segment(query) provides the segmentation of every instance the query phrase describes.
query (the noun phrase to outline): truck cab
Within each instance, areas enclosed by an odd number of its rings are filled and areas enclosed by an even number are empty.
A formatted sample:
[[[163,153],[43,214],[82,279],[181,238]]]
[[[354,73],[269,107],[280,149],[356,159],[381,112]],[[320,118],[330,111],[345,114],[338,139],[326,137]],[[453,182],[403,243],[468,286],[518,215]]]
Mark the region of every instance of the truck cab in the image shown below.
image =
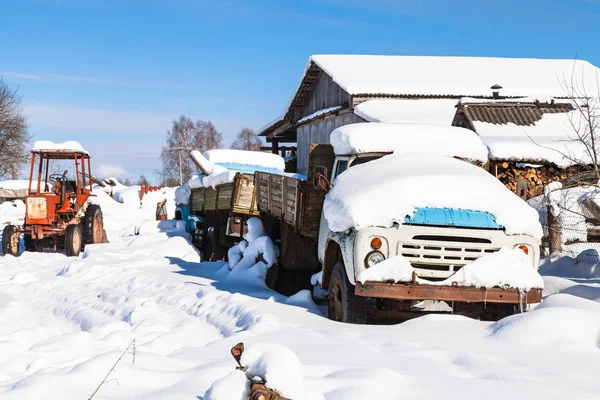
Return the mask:
[[[489,289],[448,285],[448,281],[465,266],[485,256],[499,252],[503,248],[518,249],[526,254],[528,266],[537,271],[540,255],[538,238],[525,231],[508,233],[491,212],[469,207],[431,207],[426,196],[422,204],[406,215],[398,215],[392,224],[374,224],[340,230],[331,228],[325,204],[320,222],[318,242],[318,257],[322,267],[320,285],[329,291],[329,315],[331,319],[346,322],[365,323],[369,308],[372,315],[383,317],[399,316],[425,300],[439,300],[448,302],[453,311],[475,316],[497,319],[523,308],[522,304],[541,301],[541,289],[532,289],[523,296],[523,291],[494,288]],[[334,189],[342,176],[346,175],[356,167],[392,156],[392,152],[365,151],[336,155],[330,176],[331,184],[323,176],[324,169],[318,170],[315,185],[327,191]],[[400,256],[409,261],[413,271],[412,282],[359,282],[360,273],[394,256]],[[355,191],[345,191],[344,197],[366,196],[362,185],[355,185]],[[373,167],[372,179],[377,180],[380,173],[385,170]],[[510,196],[507,188],[497,187],[500,194]],[[483,161],[470,160],[472,164],[483,166]],[[453,159],[458,164],[470,161]],[[417,164],[414,173],[419,174]],[[481,190],[472,186],[473,191]],[[420,156],[426,159],[428,154]]]

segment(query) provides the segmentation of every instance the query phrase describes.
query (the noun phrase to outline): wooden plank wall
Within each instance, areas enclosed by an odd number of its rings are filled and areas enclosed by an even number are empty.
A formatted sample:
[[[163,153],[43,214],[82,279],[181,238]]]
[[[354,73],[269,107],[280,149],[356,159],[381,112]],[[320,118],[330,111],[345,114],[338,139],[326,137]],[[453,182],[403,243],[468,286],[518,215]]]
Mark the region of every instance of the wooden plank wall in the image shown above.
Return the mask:
[[[301,113],[296,119],[300,119],[317,111],[327,108],[344,104],[351,101],[351,96],[336,83],[332,79],[329,75],[322,71],[308,101],[304,106]]]
[[[300,201],[300,185],[304,182],[297,179],[269,173],[256,172],[256,200],[259,210],[280,219],[296,228],[298,221],[298,213]]]

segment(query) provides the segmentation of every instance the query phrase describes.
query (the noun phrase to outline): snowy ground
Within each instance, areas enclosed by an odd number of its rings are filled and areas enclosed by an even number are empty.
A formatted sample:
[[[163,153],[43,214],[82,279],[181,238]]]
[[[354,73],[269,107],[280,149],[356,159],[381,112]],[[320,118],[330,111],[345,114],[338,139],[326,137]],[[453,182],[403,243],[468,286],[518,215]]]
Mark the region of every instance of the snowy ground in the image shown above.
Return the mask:
[[[343,399],[540,399],[597,399],[600,392],[600,272],[596,266],[554,261],[544,267],[546,294],[552,294],[535,311],[492,324],[457,316],[427,316],[398,325],[354,326],[329,321],[304,292],[290,298],[275,294],[258,281],[240,281],[228,275],[221,263],[202,263],[185,235],[168,222],[156,225],[151,205],[138,210],[99,195],[111,244],[89,246],[80,258],[69,258],[57,253],[25,253],[18,258],[7,256],[0,259],[0,399],[88,399],[127,346],[135,339],[135,360],[130,349],[94,397],[98,399],[202,399],[212,382],[233,372],[235,364],[229,353],[231,347],[242,340],[248,347],[264,341],[288,346],[300,358],[303,383],[308,398]],[[0,210],[0,225],[14,218],[16,208],[5,205]]]

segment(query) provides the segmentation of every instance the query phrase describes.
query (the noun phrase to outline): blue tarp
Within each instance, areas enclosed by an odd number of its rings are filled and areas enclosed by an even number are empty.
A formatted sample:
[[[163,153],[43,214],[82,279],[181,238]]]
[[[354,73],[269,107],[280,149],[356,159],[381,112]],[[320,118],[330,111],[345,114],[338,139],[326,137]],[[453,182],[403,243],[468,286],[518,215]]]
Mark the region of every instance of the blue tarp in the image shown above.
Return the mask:
[[[450,226],[470,228],[502,229],[503,227],[497,223],[494,216],[487,212],[446,208],[417,208],[412,217],[408,216],[405,217],[405,223],[419,225],[446,226]]]
[[[270,173],[279,174],[283,172],[275,168],[271,168],[253,165],[246,164],[232,163],[219,163],[215,164],[230,170],[232,170],[237,172],[253,174],[256,171]]]

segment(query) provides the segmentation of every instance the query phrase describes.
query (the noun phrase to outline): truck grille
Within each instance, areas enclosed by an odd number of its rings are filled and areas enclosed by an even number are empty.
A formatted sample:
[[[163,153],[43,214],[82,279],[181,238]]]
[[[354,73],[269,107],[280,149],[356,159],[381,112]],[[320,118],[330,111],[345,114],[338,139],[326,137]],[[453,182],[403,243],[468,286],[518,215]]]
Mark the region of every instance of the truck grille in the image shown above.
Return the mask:
[[[432,280],[442,280],[447,278],[466,264],[474,261],[480,257],[497,252],[500,248],[492,245],[491,240],[483,238],[456,236],[418,235],[413,237],[410,242],[405,242],[400,244],[399,253],[404,257],[408,259],[415,270],[416,274],[421,278]]]

